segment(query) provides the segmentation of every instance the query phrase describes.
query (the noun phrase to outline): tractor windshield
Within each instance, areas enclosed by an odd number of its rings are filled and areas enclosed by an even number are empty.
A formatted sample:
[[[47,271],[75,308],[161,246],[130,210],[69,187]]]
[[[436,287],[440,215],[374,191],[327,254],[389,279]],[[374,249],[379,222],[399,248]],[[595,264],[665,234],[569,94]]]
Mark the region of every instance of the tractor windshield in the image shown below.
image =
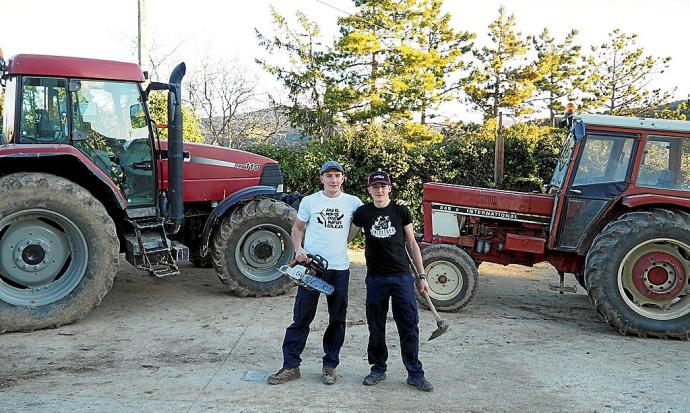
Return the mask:
[[[140,91],[137,84],[125,82],[70,80],[70,88],[72,95],[72,128],[74,144],[100,168],[119,186],[129,205],[151,205],[154,200],[153,164],[151,142]]]
[[[558,161],[551,180],[550,185],[552,187],[561,188],[569,164],[572,159],[572,154],[575,141],[573,132],[571,130],[567,135],[563,141]]]

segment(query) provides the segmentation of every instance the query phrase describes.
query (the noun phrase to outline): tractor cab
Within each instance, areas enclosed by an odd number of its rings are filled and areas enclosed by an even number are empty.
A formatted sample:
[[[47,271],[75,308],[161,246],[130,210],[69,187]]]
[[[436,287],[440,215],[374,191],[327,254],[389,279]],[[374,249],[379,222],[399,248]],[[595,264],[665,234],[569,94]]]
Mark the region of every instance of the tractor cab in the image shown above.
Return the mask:
[[[129,207],[153,206],[156,199],[155,168],[151,123],[147,117],[144,95],[140,85],[144,79],[141,70],[135,65],[127,63],[98,61],[99,67],[98,76],[112,79],[89,78],[88,68],[83,68],[83,62],[69,62],[74,58],[62,58],[61,64],[70,69],[57,72],[46,60],[55,61],[55,57],[28,55],[18,55],[9,62],[6,73],[6,95],[4,135],[7,142],[22,145],[71,145],[87,158],[116,185]],[[41,67],[51,67],[51,74],[43,73]]]
[[[558,250],[585,253],[597,232],[608,222],[609,213],[616,214],[621,209],[621,204],[635,195],[641,195],[662,197],[672,197],[677,201],[690,199],[690,126],[689,122],[597,115],[579,115],[572,119],[569,132],[564,142],[549,188],[556,197],[549,241],[551,247]]]

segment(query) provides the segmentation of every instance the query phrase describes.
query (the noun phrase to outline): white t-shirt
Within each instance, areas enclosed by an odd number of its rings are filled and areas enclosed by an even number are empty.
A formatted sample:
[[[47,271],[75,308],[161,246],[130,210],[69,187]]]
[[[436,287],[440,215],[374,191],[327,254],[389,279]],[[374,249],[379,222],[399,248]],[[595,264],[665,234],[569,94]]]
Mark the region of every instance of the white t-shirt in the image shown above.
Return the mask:
[[[347,253],[347,239],[352,220],[353,213],[363,203],[358,197],[343,193],[333,199],[324,195],[323,190],[302,198],[296,218],[306,223],[304,248],[308,253],[322,255],[328,262],[328,269],[337,270],[344,270],[349,268],[349,259]]]

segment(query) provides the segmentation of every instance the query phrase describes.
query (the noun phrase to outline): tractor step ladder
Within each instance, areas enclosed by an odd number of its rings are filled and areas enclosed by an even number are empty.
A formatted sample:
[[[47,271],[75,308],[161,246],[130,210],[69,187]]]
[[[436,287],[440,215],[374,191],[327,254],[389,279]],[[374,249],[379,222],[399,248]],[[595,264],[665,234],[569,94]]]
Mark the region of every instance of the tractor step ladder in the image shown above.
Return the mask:
[[[181,244],[175,241],[171,243],[167,236],[164,224],[162,220],[155,218],[148,218],[142,220],[130,221],[133,226],[137,242],[142,259],[136,264],[137,268],[147,271],[151,275],[158,277],[162,277],[180,274],[179,269],[176,264],[176,257],[173,256],[173,250],[177,257],[184,260],[186,255],[188,261],[188,249]]]

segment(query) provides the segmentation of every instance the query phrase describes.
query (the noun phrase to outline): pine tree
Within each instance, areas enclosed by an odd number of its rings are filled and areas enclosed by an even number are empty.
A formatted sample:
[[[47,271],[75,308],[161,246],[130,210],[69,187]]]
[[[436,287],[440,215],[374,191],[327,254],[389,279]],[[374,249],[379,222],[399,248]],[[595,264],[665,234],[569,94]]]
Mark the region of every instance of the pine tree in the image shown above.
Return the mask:
[[[338,109],[341,104],[337,96],[329,96],[337,92],[333,86],[333,81],[328,72],[329,62],[332,56],[330,47],[323,44],[320,38],[320,27],[299,11],[296,14],[299,24],[296,30],[291,27],[286,19],[271,7],[275,28],[273,36],[269,38],[256,30],[256,35],[259,42],[271,55],[281,53],[287,54],[290,64],[284,67],[261,58],[256,61],[277,78],[289,92],[289,103],[282,106],[292,126],[300,128],[305,135],[319,138],[323,140],[333,136],[337,122]]]
[[[337,43],[337,68],[342,74],[341,90],[344,97],[349,98],[350,104],[346,113],[348,120],[354,123],[383,119],[402,125],[410,121],[415,113],[419,113],[422,125],[428,121],[428,113],[441,103],[455,98],[454,93],[460,89],[460,82],[452,76],[465,67],[463,57],[471,49],[473,34],[457,31],[450,26],[450,14],[441,12],[442,0],[356,0],[357,13],[339,20],[342,36]]]
[[[559,44],[551,34],[546,27],[539,36],[533,39],[534,46],[537,53],[537,67],[540,77],[534,84],[540,93],[532,102],[542,102],[549,112],[549,118],[551,126],[555,126],[555,115],[564,111],[564,98],[568,100],[574,100],[576,92],[581,89],[587,89],[586,77],[584,75],[584,67],[582,63],[581,47],[573,42],[578,34],[577,30],[571,30]]]
[[[657,109],[672,96],[672,92],[665,92],[658,89],[650,89],[650,84],[668,68],[671,58],[646,55],[642,47],[637,47],[637,34],[629,35],[616,28],[609,36],[609,41],[599,46],[592,47],[592,55],[588,56],[589,74],[592,84],[591,95],[587,103],[591,102],[592,106],[608,114],[615,115],[628,116],[652,112]]]
[[[475,67],[470,74],[465,90],[468,96],[469,101],[482,111],[485,120],[496,118],[501,111],[513,116],[519,116],[532,112],[531,106],[525,104],[535,91],[535,82],[539,80],[539,74],[535,65],[528,61],[526,56],[529,49],[529,38],[525,38],[521,33],[515,31],[515,19],[514,15],[507,16],[504,8],[500,6],[498,18],[489,25],[489,35],[492,43],[492,47],[484,47],[480,50],[473,50],[476,61]]]

